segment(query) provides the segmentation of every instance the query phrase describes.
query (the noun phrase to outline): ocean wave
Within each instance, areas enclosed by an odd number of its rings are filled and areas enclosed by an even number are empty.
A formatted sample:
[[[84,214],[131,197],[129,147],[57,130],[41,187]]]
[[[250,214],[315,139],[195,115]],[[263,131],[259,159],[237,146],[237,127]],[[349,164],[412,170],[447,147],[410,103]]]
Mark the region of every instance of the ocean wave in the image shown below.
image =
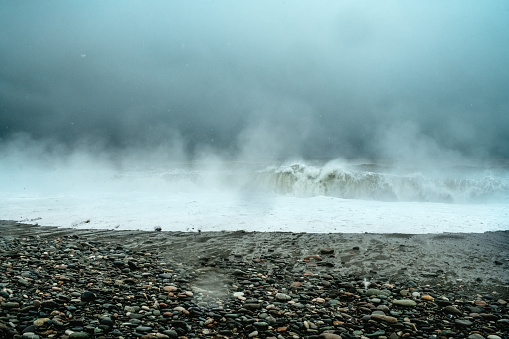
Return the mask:
[[[325,196],[338,198],[388,201],[405,201],[455,203],[509,203],[509,193],[508,172],[506,168],[490,170],[474,168],[452,168],[430,171],[410,169],[375,163],[358,163],[335,161],[322,164],[310,164],[300,161],[286,164],[263,166],[256,164],[247,166],[227,162],[219,166],[205,167],[198,166],[141,172],[137,171],[120,172],[113,177],[120,187],[127,187],[139,190],[195,191],[193,190],[258,192],[301,197]]]
[[[438,175],[426,175],[420,172],[416,172],[408,174],[396,174],[388,172],[369,171],[361,169],[372,166],[361,165],[354,168],[333,164],[327,164],[323,166],[314,166],[303,163],[295,163],[276,167],[270,167],[257,172],[255,179],[256,185],[280,194],[290,194],[301,197],[322,195],[350,199],[359,199],[393,201],[418,201],[460,203],[472,203],[505,199],[507,202],[509,195],[509,183],[503,178],[495,175],[493,171],[483,171],[467,177],[451,173]]]

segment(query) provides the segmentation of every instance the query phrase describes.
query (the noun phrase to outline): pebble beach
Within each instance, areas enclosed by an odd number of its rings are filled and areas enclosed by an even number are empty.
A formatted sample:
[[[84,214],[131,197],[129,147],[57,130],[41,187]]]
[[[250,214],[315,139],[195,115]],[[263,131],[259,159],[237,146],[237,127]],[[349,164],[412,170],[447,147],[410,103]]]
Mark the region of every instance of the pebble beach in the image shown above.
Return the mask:
[[[452,338],[489,339],[508,338],[509,326],[509,231],[460,234],[332,234],[248,232],[158,232],[95,230],[49,227],[0,220],[0,338],[336,338]]]

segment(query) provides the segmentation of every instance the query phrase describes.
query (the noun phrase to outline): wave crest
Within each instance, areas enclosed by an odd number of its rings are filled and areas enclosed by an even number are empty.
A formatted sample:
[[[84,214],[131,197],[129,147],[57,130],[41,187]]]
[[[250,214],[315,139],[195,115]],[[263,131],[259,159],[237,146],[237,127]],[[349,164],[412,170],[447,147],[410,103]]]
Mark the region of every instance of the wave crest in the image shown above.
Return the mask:
[[[359,199],[393,201],[422,201],[455,203],[478,202],[509,197],[509,186],[505,179],[495,176],[491,171],[486,171],[473,177],[446,177],[428,176],[421,173],[403,174],[398,174],[351,169],[340,165],[326,165],[322,167],[312,166],[302,163],[295,163],[278,167],[271,167],[258,172],[255,180],[257,184],[278,194],[292,194],[298,196],[315,196],[320,195],[351,199]]]

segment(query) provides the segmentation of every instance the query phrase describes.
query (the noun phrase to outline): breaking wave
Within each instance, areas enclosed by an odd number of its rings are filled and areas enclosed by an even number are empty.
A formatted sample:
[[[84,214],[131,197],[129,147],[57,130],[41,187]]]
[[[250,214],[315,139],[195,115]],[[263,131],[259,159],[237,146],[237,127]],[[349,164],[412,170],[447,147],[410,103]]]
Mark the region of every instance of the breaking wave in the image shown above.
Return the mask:
[[[184,191],[205,190],[226,191],[262,192],[300,197],[326,196],[347,199],[378,200],[385,201],[408,201],[454,203],[509,203],[509,171],[504,167],[489,169],[482,169],[465,167],[431,171],[403,169],[374,163],[360,164],[333,161],[325,164],[313,165],[302,162],[267,166],[259,164],[247,166],[227,162],[211,168],[203,167],[186,167],[168,170],[143,172],[121,172],[116,175],[113,182],[118,181],[119,187],[129,187],[141,190]]]
[[[451,174],[438,176],[429,176],[419,172],[408,174],[396,174],[377,171],[361,170],[367,167],[377,167],[373,165],[362,165],[352,169],[337,165],[313,166],[301,163],[295,163],[276,167],[270,167],[257,173],[255,181],[258,185],[279,194],[289,194],[302,197],[322,195],[348,199],[359,199],[393,201],[417,201],[461,203],[509,200],[509,186],[507,180],[497,176],[491,171],[484,171],[468,177]]]

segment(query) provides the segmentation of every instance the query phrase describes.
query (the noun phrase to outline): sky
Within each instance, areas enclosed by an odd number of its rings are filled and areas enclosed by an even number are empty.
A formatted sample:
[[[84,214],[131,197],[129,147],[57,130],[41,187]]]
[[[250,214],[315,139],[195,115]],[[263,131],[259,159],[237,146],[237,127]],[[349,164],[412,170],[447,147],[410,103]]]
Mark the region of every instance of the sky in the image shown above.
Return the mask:
[[[509,2],[505,1],[194,1],[53,1],[0,1],[0,146],[43,144],[49,149],[70,150],[85,148],[113,154],[130,151],[156,150],[186,157],[209,153],[234,158],[396,158],[433,158],[462,156],[487,159],[509,158]]]

